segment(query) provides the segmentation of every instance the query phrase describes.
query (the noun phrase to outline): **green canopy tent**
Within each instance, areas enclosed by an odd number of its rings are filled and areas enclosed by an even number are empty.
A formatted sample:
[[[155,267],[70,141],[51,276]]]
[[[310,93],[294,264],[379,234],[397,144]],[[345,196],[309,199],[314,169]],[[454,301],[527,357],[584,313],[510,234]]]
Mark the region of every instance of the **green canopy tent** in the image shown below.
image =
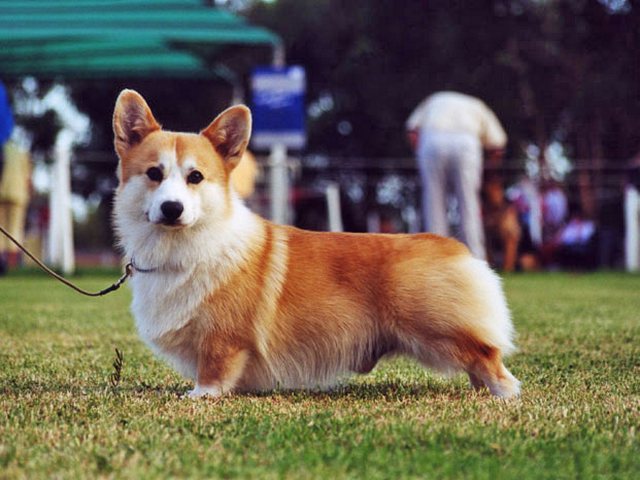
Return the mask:
[[[240,75],[258,61],[264,63],[266,57],[274,61],[283,57],[280,38],[268,30],[248,24],[244,19],[225,10],[214,8],[199,0],[1,0],[0,5],[0,80],[32,76],[66,81],[99,78],[221,78],[236,87],[240,84]],[[49,259],[68,273],[74,270],[69,170],[72,146],[69,133],[74,128],[68,127],[65,135],[59,134],[56,143],[56,162],[53,189],[49,246]]]
[[[264,28],[249,25],[244,19],[225,10],[208,7],[198,0],[6,0],[0,3],[0,77],[32,75],[43,77],[77,78],[162,75],[172,77],[229,75],[227,70],[218,65],[249,50],[268,49],[277,52],[281,44],[279,37]]]

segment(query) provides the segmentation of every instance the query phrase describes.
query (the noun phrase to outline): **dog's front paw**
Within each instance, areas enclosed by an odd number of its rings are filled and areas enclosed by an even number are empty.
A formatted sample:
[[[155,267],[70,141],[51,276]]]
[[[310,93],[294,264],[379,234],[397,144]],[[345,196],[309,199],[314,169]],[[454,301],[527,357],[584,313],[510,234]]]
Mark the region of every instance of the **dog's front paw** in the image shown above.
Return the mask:
[[[222,393],[221,389],[215,386],[203,386],[196,384],[195,388],[187,392],[186,396],[191,399],[196,399],[207,396],[212,398],[221,397]]]

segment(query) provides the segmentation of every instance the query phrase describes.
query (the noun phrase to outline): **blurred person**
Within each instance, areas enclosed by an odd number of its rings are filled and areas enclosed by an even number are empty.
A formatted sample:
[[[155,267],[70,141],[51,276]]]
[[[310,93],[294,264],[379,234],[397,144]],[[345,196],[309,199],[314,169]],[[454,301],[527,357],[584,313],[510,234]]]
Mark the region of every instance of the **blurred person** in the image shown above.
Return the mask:
[[[450,186],[458,202],[461,221],[461,239],[477,258],[485,259],[486,255],[479,196],[481,185],[484,147],[490,162],[497,164],[502,157],[507,140],[507,136],[497,117],[481,100],[461,93],[445,91],[432,94],[416,107],[406,122],[408,138],[415,152],[423,185],[423,214],[425,230],[444,236],[449,236],[449,226],[447,218],[447,199]]]
[[[6,90],[2,82],[0,82],[0,181],[2,181],[4,165],[4,146],[11,136],[14,125],[13,117]],[[6,272],[7,267],[6,258],[5,245],[4,241],[9,242],[3,235],[0,235],[0,275]],[[0,224],[8,228],[8,226],[3,216],[0,216]],[[0,206],[0,210],[4,207]]]
[[[548,181],[543,185],[542,192],[542,219],[543,223],[542,227],[543,241],[546,242],[553,238],[564,225],[567,219],[569,213],[567,196],[559,184],[553,181]]]
[[[506,200],[502,183],[498,177],[494,176],[489,178],[484,182],[483,193],[483,214],[487,256],[491,265],[495,266],[499,265],[505,272],[511,272],[515,270],[518,258],[518,248],[522,234],[522,230],[519,221],[516,206]]]
[[[571,215],[568,221],[556,232],[554,236],[543,245],[542,254],[545,265],[549,267],[566,267],[582,269],[596,267],[596,244],[595,240],[596,230],[595,222],[587,218],[581,208],[576,205],[571,207]]]
[[[0,223],[18,242],[23,242],[27,210],[29,201],[31,184],[31,160],[28,151],[20,147],[17,142],[10,140],[3,145],[4,164],[0,181]],[[4,235],[0,235],[0,273],[5,273],[10,268],[15,268],[20,262],[19,248]]]
[[[518,266],[521,270],[526,271],[538,270],[540,266],[540,261],[539,256],[542,245],[542,201],[537,187],[533,181],[527,177],[523,177],[513,185],[508,188],[505,193],[506,197],[517,212],[518,222],[521,228],[521,236],[518,247]]]

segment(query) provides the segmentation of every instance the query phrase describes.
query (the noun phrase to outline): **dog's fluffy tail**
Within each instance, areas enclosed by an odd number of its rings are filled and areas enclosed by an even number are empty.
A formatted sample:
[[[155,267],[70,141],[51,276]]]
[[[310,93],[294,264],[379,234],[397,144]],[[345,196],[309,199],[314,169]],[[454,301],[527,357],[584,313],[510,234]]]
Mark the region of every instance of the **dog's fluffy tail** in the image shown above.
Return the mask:
[[[469,327],[476,333],[477,337],[492,347],[498,348],[503,356],[508,355],[516,350],[514,343],[514,329],[512,324],[511,317],[504,294],[500,277],[488,266],[486,262],[472,257],[466,257],[459,260],[458,266],[465,277],[469,287],[467,291],[470,296],[470,301],[477,305],[477,309]]]

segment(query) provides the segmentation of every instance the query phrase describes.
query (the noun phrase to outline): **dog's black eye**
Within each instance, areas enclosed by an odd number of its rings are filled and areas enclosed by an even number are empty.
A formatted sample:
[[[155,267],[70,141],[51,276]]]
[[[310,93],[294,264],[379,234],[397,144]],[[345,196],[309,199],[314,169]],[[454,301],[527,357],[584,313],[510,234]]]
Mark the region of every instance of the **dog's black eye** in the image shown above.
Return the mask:
[[[147,175],[149,179],[153,181],[158,182],[162,181],[163,177],[163,174],[161,169],[157,167],[150,167],[146,172]]]
[[[201,172],[194,170],[189,174],[187,178],[187,182],[193,184],[197,184],[201,182],[204,178]]]

